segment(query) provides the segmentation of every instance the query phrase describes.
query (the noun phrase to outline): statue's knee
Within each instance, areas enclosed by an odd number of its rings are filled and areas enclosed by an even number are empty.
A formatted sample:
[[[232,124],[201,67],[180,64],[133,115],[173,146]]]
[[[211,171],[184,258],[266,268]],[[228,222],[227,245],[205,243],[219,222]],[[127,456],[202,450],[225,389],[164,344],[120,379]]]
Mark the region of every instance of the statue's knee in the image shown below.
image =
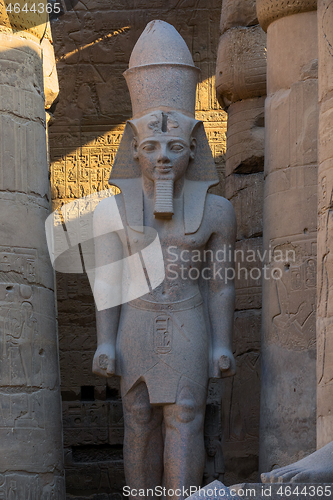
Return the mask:
[[[191,399],[182,399],[177,405],[177,413],[176,411],[177,420],[182,423],[189,423],[193,421],[196,417],[198,413],[198,409],[196,404],[194,403],[196,402]]]
[[[176,410],[177,420],[180,422],[187,423],[191,422],[195,419],[198,414],[198,406],[196,400],[191,391],[190,388],[185,386],[180,392],[177,398],[177,412]]]
[[[152,415],[152,409],[149,403],[145,402],[136,402],[131,406],[130,413],[132,418],[137,424],[144,425],[149,423],[151,419]]]

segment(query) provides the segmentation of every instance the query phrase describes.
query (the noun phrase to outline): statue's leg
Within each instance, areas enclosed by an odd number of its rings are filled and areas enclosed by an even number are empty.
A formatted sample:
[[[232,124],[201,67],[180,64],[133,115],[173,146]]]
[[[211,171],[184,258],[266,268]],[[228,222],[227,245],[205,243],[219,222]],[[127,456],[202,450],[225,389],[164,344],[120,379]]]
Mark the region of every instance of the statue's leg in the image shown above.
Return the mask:
[[[328,444],[307,457],[291,465],[277,469],[270,472],[261,474],[261,479],[263,483],[273,483],[277,482],[282,483],[291,482],[300,483],[304,482],[315,483],[333,482],[333,441]]]
[[[163,415],[161,407],[153,407],[150,405],[148,392],[145,382],[141,382],[122,397],[124,416],[125,431],[123,452],[126,483],[131,489],[143,489],[154,488],[159,485],[162,485],[163,463],[163,450],[162,419]],[[149,499],[152,500],[152,495],[149,493]]]
[[[206,389],[185,378],[182,378],[179,385],[176,403],[164,406],[163,410],[165,426],[164,461],[164,469],[165,487],[172,490],[181,489],[183,494],[183,488],[188,489],[192,486],[200,486],[204,468],[205,456],[203,427],[207,393]],[[185,496],[168,495],[168,499],[181,500]]]

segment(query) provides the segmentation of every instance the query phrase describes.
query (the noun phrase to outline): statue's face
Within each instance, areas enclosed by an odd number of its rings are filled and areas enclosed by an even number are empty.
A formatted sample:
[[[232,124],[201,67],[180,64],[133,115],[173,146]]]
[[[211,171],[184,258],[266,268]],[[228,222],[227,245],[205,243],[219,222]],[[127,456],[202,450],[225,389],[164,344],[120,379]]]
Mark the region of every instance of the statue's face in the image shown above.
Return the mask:
[[[207,455],[210,457],[214,457],[215,456],[217,452],[217,448],[216,443],[214,438],[208,438],[205,438],[205,443]]]
[[[190,160],[194,158],[195,142],[194,138],[188,139],[164,133],[165,134],[157,134],[150,137],[146,137],[142,140],[138,136],[134,148],[134,153],[135,157],[139,162],[143,176],[148,178],[153,181],[163,179],[176,181],[184,176]]]

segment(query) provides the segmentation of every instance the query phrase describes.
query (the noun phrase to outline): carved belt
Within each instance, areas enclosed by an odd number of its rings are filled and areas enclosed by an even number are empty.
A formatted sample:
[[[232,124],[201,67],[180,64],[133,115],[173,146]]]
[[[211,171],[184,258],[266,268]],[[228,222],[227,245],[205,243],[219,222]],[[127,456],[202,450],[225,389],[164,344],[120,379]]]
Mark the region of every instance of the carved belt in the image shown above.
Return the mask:
[[[136,299],[127,303],[129,305],[137,309],[150,311],[165,312],[169,312],[169,313],[186,310],[193,309],[201,305],[203,302],[202,298],[199,292],[197,294],[187,299],[181,301],[165,303],[148,301],[140,298]]]

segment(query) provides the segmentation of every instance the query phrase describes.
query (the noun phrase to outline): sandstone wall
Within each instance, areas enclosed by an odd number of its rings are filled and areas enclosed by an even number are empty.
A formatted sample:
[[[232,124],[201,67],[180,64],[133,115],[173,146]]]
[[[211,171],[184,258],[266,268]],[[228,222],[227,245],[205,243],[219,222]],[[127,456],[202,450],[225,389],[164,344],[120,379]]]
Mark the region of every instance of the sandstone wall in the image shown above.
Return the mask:
[[[52,192],[54,209],[74,199],[107,188],[110,171],[122,134],[126,120],[131,117],[130,100],[123,73],[127,68],[130,55],[135,43],[148,22],[154,19],[161,19],[174,25],[187,42],[196,64],[202,71],[197,97],[197,118],[203,120],[222,183],[213,191],[223,195],[224,187],[226,114],[217,103],[215,91],[215,69],[221,5],[220,0],[213,0],[208,6],[206,0],[154,1],[153,6],[146,0],[91,0],[79,4],[52,23],[52,28],[60,87],[59,102],[54,113],[54,123],[50,128],[50,141]],[[85,275],[58,274],[57,281],[63,414],[67,491],[69,498],[82,498],[99,493],[99,498],[118,498],[124,481],[122,456],[123,424],[118,378],[112,378],[107,381],[91,374],[92,359],[96,344],[95,309],[89,285]],[[221,383],[210,386],[208,402],[214,423],[222,388]],[[216,432],[211,425],[206,425],[206,436],[214,436]],[[221,421],[217,432],[221,434]]]

